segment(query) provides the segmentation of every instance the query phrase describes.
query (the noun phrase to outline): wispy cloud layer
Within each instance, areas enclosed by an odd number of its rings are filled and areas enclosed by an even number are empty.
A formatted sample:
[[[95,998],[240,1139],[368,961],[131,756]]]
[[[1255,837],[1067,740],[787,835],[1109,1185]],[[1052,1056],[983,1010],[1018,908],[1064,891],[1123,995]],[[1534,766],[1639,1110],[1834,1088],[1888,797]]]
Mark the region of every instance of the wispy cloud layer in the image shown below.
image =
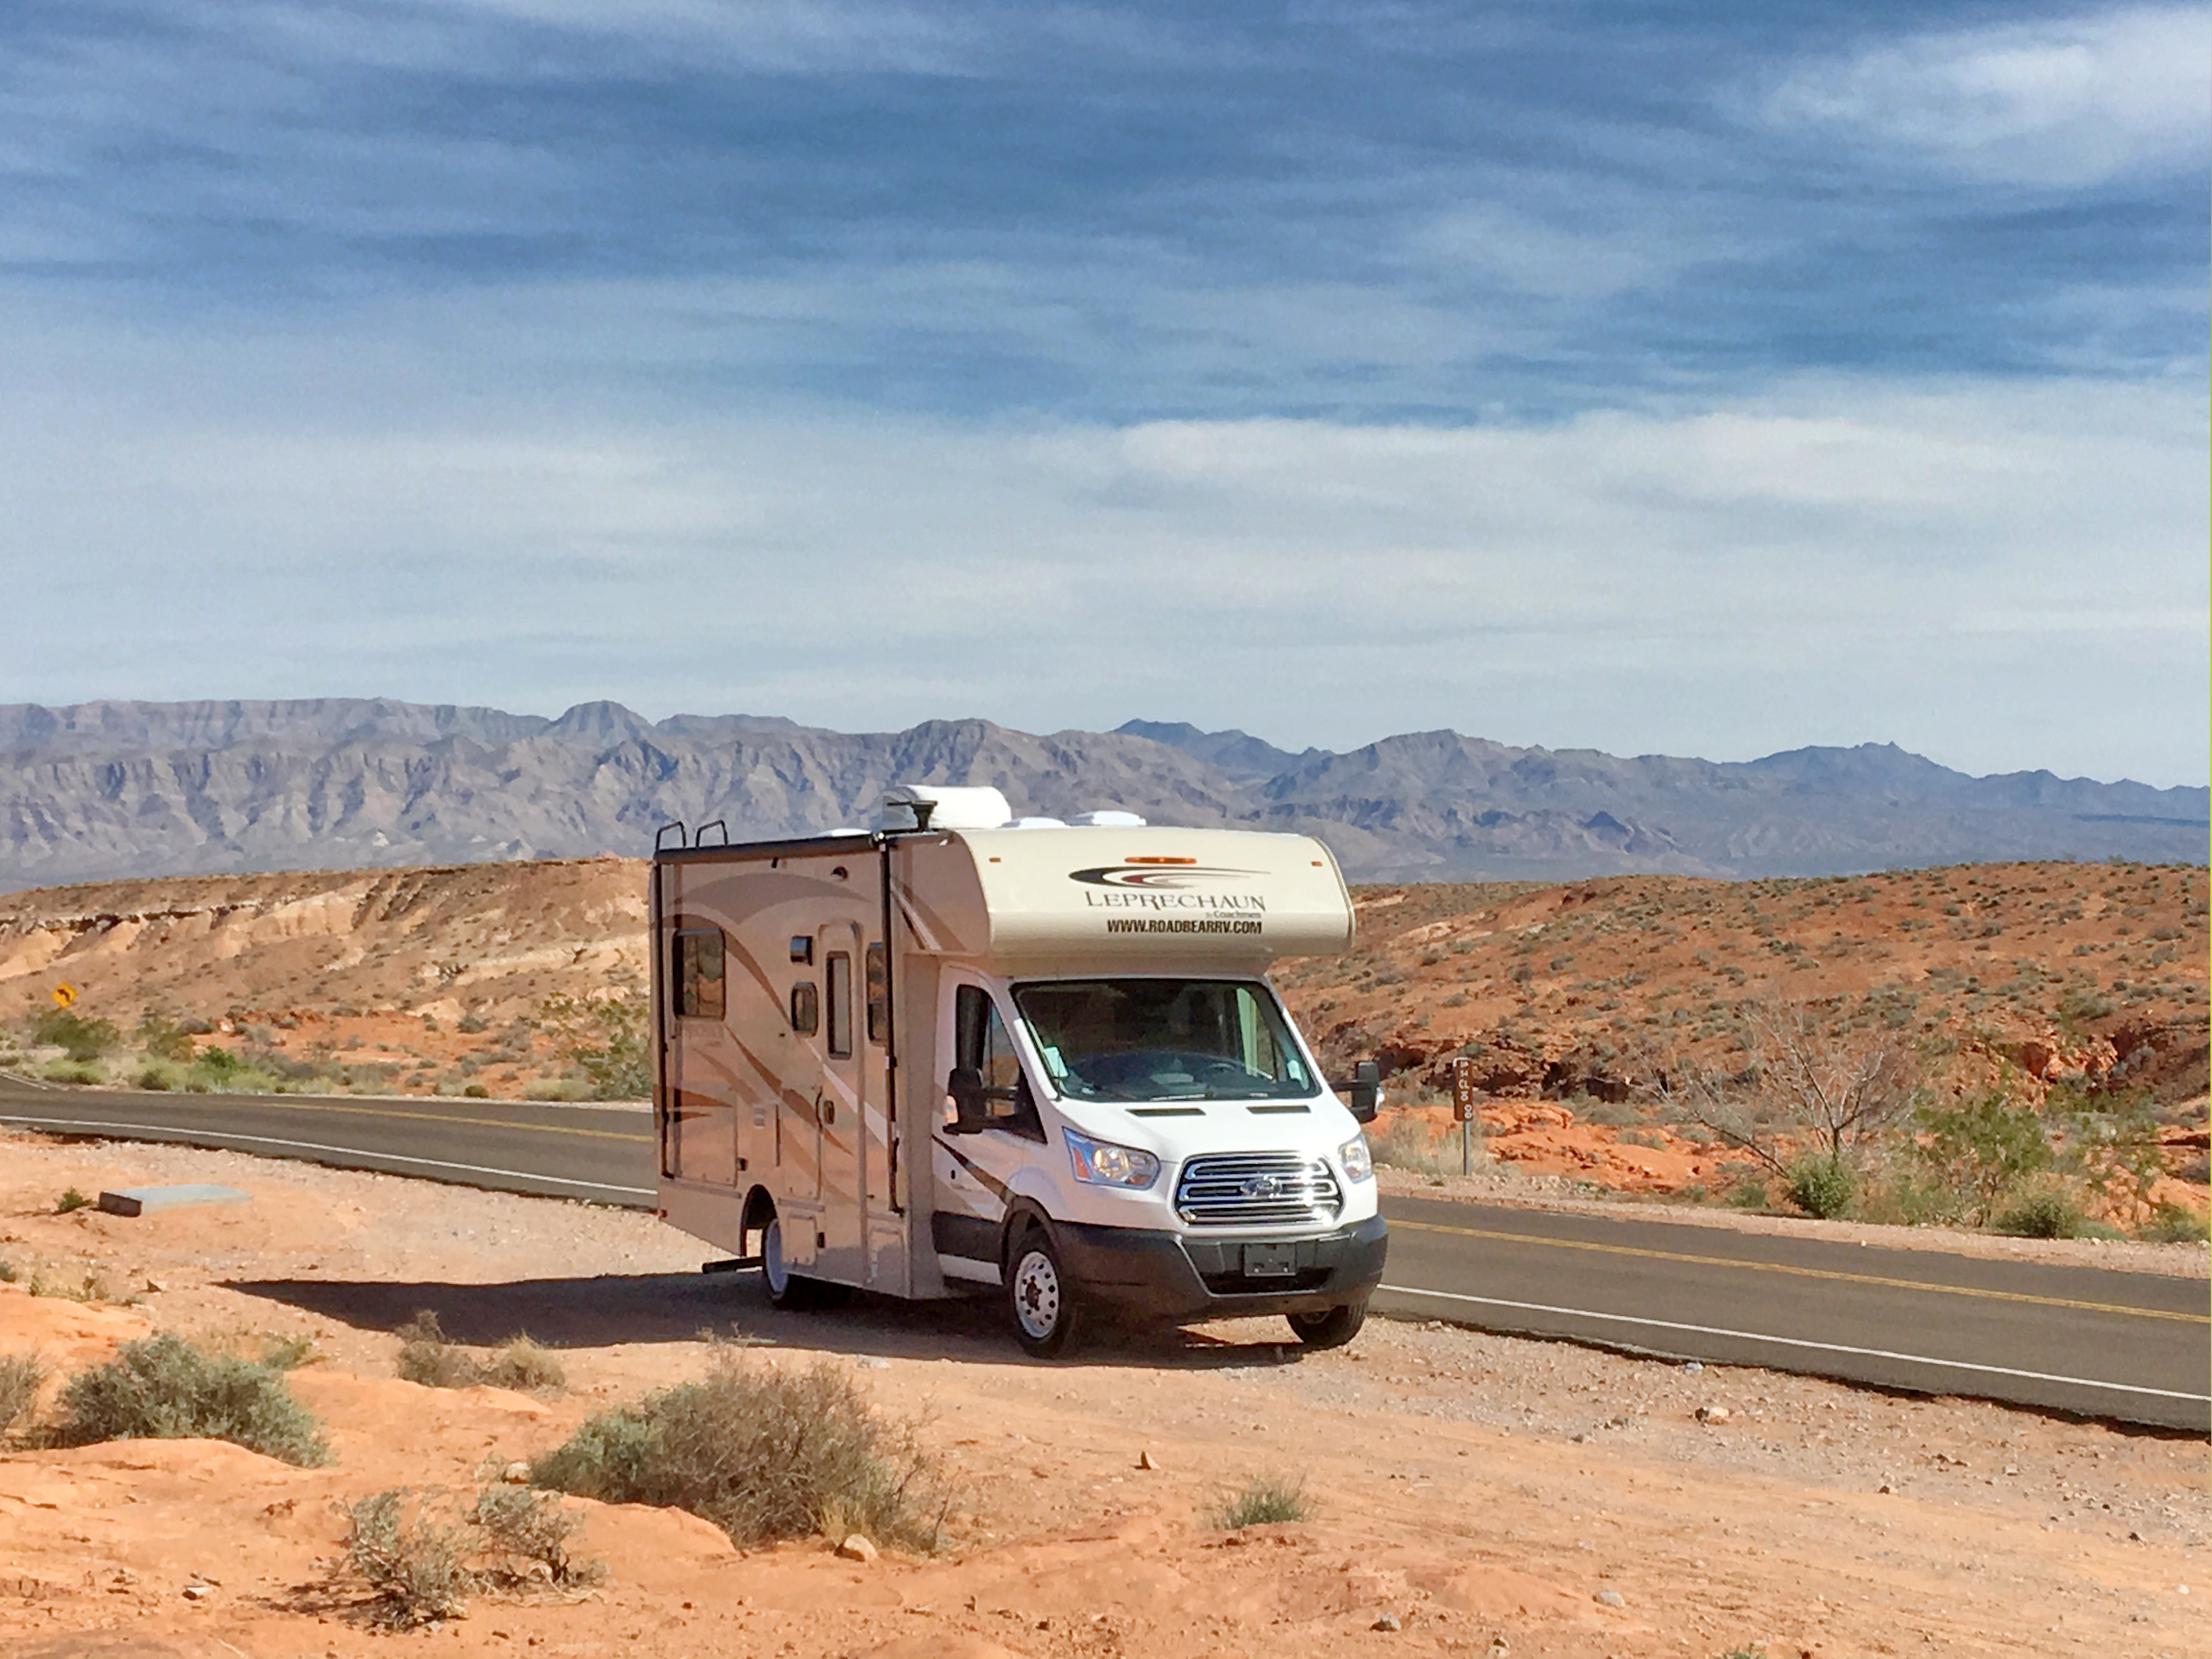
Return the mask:
[[[1894,737],[1954,763],[2203,781],[2204,730],[2205,10],[2063,11],[2003,23],[1950,3],[1854,12],[1598,6],[1008,4],[891,0],[31,0],[0,12],[0,580],[41,618],[100,617],[101,656],[74,626],[29,629],[5,696],[369,690],[544,707],[592,696],[880,726],[965,708],[1023,724],[1112,723],[1133,713],[1244,725],[1296,745],[1444,723],[1522,740],[1742,755],[1806,741]]]
[[[2077,186],[2135,173],[2199,173],[2212,131],[2212,8],[2190,6],[2118,9],[2005,26],[1914,35],[1795,70],[1765,100],[1765,113],[1778,125],[1813,126],[1913,150],[1984,177],[2035,184]]]

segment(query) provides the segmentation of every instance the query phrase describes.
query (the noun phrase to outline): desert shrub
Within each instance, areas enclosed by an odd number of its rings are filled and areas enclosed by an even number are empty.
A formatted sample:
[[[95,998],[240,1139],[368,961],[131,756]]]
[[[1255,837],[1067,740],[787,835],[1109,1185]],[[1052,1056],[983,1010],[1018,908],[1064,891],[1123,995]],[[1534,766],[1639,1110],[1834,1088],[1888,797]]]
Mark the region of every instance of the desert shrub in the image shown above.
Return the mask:
[[[570,1542],[582,1524],[580,1517],[565,1512],[557,1496],[514,1486],[489,1486],[479,1492],[467,1518],[482,1533],[484,1551],[501,1557],[543,1565],[551,1583],[567,1585],[592,1582],[605,1574],[604,1563],[580,1561],[570,1553]],[[515,1579],[528,1576],[508,1566],[504,1576]]]
[[[480,1368],[481,1381],[490,1386],[526,1392],[557,1390],[567,1387],[566,1373],[556,1355],[526,1335],[519,1334],[489,1358]]]
[[[2211,1218],[2169,1201],[2159,1204],[2137,1234],[2146,1242],[2159,1243],[2203,1242],[2212,1236],[2212,1228],[2207,1227]]]
[[[1211,1516],[1215,1526],[1226,1531],[1258,1524],[1304,1521],[1310,1516],[1310,1506],[1305,1494],[1304,1479],[1274,1474],[1259,1474],[1250,1477],[1242,1489],[1224,1500]]]
[[[523,1391],[556,1390],[566,1386],[565,1372],[554,1353],[520,1333],[484,1362],[445,1337],[435,1312],[425,1309],[396,1332],[403,1344],[397,1366],[400,1378],[429,1387],[453,1389],[487,1385]]]
[[[349,1508],[345,1546],[349,1564],[379,1595],[380,1621],[399,1628],[422,1625],[461,1614],[476,1583],[465,1563],[474,1540],[463,1528],[435,1522],[419,1504],[410,1508],[406,1488],[385,1490],[357,1501]]]
[[[57,1213],[67,1213],[89,1206],[93,1201],[72,1186],[65,1190],[56,1201],[55,1209]]]
[[[33,1042],[39,1045],[59,1047],[70,1060],[83,1063],[99,1059],[116,1048],[121,1036],[112,1021],[86,1018],[70,1010],[56,1008],[42,1014],[33,1029]]]
[[[1731,1207],[1747,1210],[1754,1210],[1765,1208],[1770,1200],[1766,1178],[1757,1174],[1747,1174],[1729,1188],[1724,1196],[1724,1201]]]
[[[651,1090],[651,1059],[647,1030],[647,1008],[642,1002],[619,996],[580,999],[557,994],[541,1003],[535,1024],[550,1036],[553,1049],[580,1073],[595,1099],[640,1099]]]
[[[33,1408],[47,1375],[46,1364],[34,1354],[0,1355],[0,1435],[4,1435]]]
[[[490,1097],[490,1091],[488,1086],[479,1083],[472,1083],[465,1085],[461,1091],[465,1097],[474,1099],[487,1099]]]
[[[59,1084],[81,1086],[98,1085],[102,1080],[104,1073],[95,1062],[63,1060],[52,1062],[45,1069],[43,1075],[46,1081]]]
[[[195,1054],[191,1035],[178,1024],[160,1015],[149,1012],[142,1018],[133,1033],[133,1041],[150,1059],[176,1062],[189,1062]]]
[[[156,1062],[149,1062],[140,1068],[132,1078],[133,1085],[141,1090],[151,1091],[167,1091],[175,1086],[175,1079],[170,1067]]]
[[[2084,1236],[2087,1223],[2081,1207],[2069,1194],[2056,1186],[2043,1186],[2025,1193],[2002,1207],[1991,1216],[1989,1225],[1996,1231],[2018,1237],[2041,1238],[2070,1238]]]
[[[1618,1127],[1633,1127],[1641,1123],[1642,1119],[1632,1108],[1626,1104],[1589,1097],[1579,1097],[1566,1102],[1577,1118],[1589,1124]]]
[[[247,1062],[231,1051],[216,1046],[209,1046],[198,1048],[192,1061],[194,1072],[209,1084],[220,1086],[234,1082],[249,1069]]]
[[[463,1016],[457,1023],[457,1030],[467,1034],[480,1033],[489,1029],[489,1023],[478,1014],[470,1013]]]
[[[1790,1203],[1808,1215],[1818,1218],[1838,1218],[1848,1214],[1853,1207],[1859,1183],[1857,1172],[1847,1160],[1830,1154],[1813,1153],[1796,1159],[1788,1166],[1786,1195]]]
[[[96,1272],[88,1272],[76,1278],[65,1277],[42,1267],[33,1267],[27,1287],[32,1296],[88,1303],[112,1301],[113,1297],[107,1282]]]
[[[590,1419],[568,1441],[532,1463],[530,1479],[537,1486],[605,1501],[681,1508],[713,1522],[740,1546],[829,1531],[861,1533],[879,1542],[930,1549],[939,1542],[944,1508],[932,1469],[910,1425],[878,1417],[848,1376],[823,1361],[805,1370],[781,1370],[719,1349],[704,1379],[669,1388]]]
[[[53,1435],[58,1444],[76,1445],[129,1438],[221,1438],[299,1466],[313,1468],[328,1461],[328,1447],[317,1432],[314,1420],[292,1395],[280,1370],[259,1362],[210,1353],[174,1334],[162,1334],[125,1345],[109,1362],[77,1373],[64,1386],[60,1403],[64,1415]]]
[[[1948,1104],[1923,1103],[1915,1112],[1915,1125],[1919,1133],[1916,1160],[1954,1200],[1949,1206],[1958,1218],[1978,1224],[1985,1221],[2006,1194],[2053,1167],[2057,1160],[2043,1121],[2033,1109],[2017,1103],[2008,1091],[1999,1085],[1963,1095]]]
[[[289,1336],[270,1334],[261,1342],[258,1363],[274,1370],[287,1371],[297,1369],[313,1357],[314,1339],[311,1334],[295,1334]]]
[[[1460,1174],[1461,1160],[1456,1134],[1438,1133],[1424,1119],[1401,1112],[1391,1118],[1380,1136],[1372,1140],[1373,1162],[1425,1176],[1437,1176]]]

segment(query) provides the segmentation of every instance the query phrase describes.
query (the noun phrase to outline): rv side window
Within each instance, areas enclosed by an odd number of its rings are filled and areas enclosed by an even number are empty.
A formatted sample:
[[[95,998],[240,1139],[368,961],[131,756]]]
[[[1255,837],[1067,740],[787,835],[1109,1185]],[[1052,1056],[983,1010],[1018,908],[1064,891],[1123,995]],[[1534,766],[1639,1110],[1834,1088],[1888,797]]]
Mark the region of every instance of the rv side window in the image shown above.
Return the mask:
[[[817,1030],[819,1023],[817,988],[812,981],[799,981],[793,985],[790,997],[790,1019],[793,1031],[797,1035],[811,1036]]]
[[[983,1127],[1001,1129],[1039,1141],[1045,1139],[1041,1119],[1007,1027],[989,994],[979,987],[963,986],[957,988],[956,1002],[956,1064],[980,1074],[983,1091]]]
[[[867,945],[865,954],[866,1006],[866,1036],[870,1042],[880,1045],[888,1042],[890,1018],[890,992],[887,948],[883,943]]]
[[[720,928],[678,931],[674,936],[675,952],[672,978],[676,991],[677,1013],[681,1017],[720,1019],[726,1016],[726,998],[724,935]]]
[[[826,961],[825,986],[827,996],[826,1045],[828,1053],[831,1058],[849,1058],[853,1053],[852,1007],[852,970],[850,953],[840,951],[829,953]]]

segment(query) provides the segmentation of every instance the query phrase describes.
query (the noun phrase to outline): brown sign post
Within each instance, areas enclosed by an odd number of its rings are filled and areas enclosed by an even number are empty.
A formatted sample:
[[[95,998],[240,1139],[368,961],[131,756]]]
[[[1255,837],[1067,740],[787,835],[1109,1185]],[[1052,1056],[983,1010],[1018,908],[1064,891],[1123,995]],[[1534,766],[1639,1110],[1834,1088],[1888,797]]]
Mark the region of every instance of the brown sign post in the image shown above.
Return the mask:
[[[1474,1060],[1462,1055],[1455,1060],[1453,1072],[1454,1116],[1462,1130],[1462,1175],[1472,1175],[1474,1125],[1479,1121]]]

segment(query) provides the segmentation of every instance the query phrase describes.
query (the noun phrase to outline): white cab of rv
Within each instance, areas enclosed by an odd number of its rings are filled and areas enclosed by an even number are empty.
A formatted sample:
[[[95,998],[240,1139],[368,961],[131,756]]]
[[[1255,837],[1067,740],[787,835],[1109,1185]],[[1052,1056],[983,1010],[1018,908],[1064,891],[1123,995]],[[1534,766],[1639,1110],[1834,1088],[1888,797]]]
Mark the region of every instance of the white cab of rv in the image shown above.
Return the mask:
[[[1004,1297],[1018,1340],[1035,1355],[1057,1353],[1092,1312],[1170,1321],[1280,1312],[1309,1345],[1337,1346],[1358,1330],[1388,1249],[1361,1120],[1374,1116],[1373,1068],[1363,1065],[1346,1109],[1265,978],[1274,957],[1342,951],[1352,936],[1350,896],[1329,850],[1306,836],[1150,826],[1127,812],[1015,821],[997,790],[902,785],[887,793],[878,828],[771,842],[663,846],[650,877],[659,1206],[668,1222],[759,1268],[776,1306],[816,1306],[852,1287],[910,1299],[992,1292]]]

